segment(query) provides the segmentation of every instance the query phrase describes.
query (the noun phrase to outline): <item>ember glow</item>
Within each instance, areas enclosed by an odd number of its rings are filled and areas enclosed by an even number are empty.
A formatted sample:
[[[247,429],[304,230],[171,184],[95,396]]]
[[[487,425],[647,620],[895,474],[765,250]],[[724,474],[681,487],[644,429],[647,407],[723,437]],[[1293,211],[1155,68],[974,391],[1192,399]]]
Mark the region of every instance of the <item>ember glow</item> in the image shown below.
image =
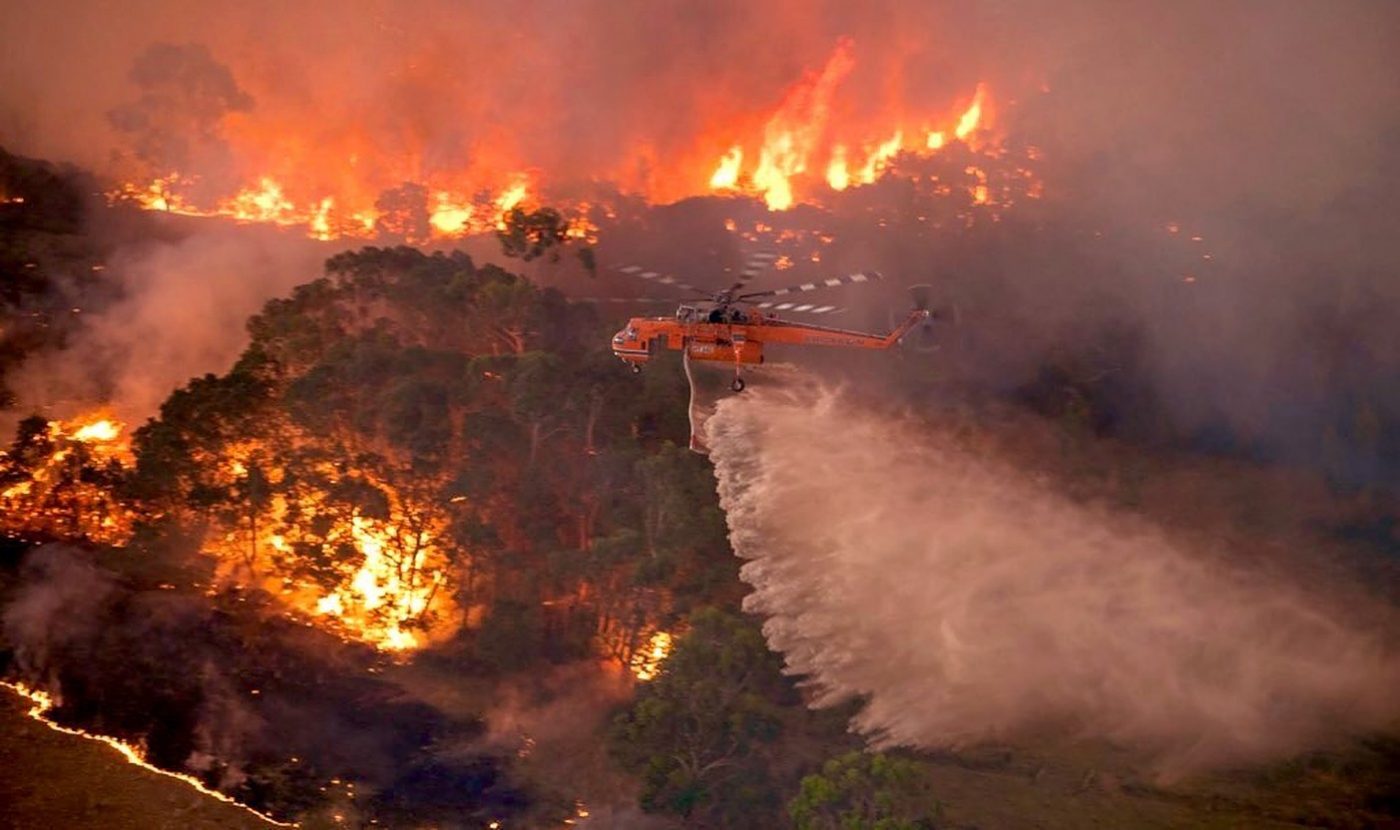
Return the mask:
[[[217,790],[205,786],[199,779],[186,774],[162,769],[148,762],[144,749],[140,746],[115,737],[103,735],[60,725],[47,716],[58,704],[54,697],[44,690],[22,683],[0,682],[0,686],[7,688],[30,702],[28,716],[57,732],[81,737],[104,744],[112,748],[131,764],[153,773],[182,782],[202,794],[239,808],[274,826],[283,827],[299,827],[298,823],[283,822],[250,807]]]
[[[654,679],[659,673],[661,665],[669,655],[673,644],[673,639],[671,633],[659,631],[652,635],[645,646],[633,655],[629,663],[629,669],[637,680],[645,682]]]

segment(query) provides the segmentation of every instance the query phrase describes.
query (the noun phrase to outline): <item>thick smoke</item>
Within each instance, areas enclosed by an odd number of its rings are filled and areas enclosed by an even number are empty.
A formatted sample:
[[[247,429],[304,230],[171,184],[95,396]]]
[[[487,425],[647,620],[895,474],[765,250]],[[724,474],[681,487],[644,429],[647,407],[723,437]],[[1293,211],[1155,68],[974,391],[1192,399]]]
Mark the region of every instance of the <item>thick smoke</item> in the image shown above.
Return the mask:
[[[253,102],[237,85],[229,69],[215,61],[202,45],[154,44],[136,59],[130,75],[132,82],[140,91],[138,99],[109,111],[109,120],[116,129],[130,138],[135,156],[157,171],[228,168],[227,149],[218,134],[222,119],[229,113],[250,110]]]
[[[320,261],[329,254],[327,247],[274,229],[215,225],[183,238],[129,244],[119,248],[107,266],[107,278],[123,285],[123,295],[99,314],[92,314],[65,349],[34,354],[9,380],[19,393],[23,415],[36,410],[63,416],[109,402],[117,415],[134,424],[154,415],[167,395],[195,375],[228,369],[247,343],[246,320],[268,300],[320,275]]]
[[[1168,776],[1215,765],[1275,758],[1348,733],[1381,727],[1400,713],[1394,693],[1400,678],[1390,613],[1356,604],[1345,612],[1318,587],[1255,568],[1248,572],[1144,519],[1072,502],[1014,466],[969,450],[950,432],[862,409],[838,393],[809,384],[758,389],[722,402],[707,428],[735,551],[746,560],[741,576],[754,587],[746,607],[767,616],[765,632],[792,672],[809,676],[824,703],[859,694],[870,700],[853,725],[880,744],[952,747],[980,742],[1074,736],[1109,740],[1150,758]]]
[[[31,559],[26,576],[46,583],[46,590],[23,591],[6,605],[0,628],[6,642],[13,650],[15,667],[26,681],[44,681],[55,668],[63,648],[70,642],[96,638],[101,625],[98,615],[90,610],[103,607],[118,591],[118,584],[111,573],[100,569],[62,545],[48,547],[48,556]],[[88,613],[73,614],[75,608],[89,609]]]

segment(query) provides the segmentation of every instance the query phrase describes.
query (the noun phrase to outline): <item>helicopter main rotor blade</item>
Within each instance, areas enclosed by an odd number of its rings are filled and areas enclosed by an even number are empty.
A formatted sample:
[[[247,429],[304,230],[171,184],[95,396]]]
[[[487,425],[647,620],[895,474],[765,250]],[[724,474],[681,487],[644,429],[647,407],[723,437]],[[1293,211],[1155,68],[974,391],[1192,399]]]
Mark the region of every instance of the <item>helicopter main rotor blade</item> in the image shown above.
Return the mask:
[[[765,302],[741,301],[752,305],[756,308],[783,312],[785,313],[792,312],[816,314],[839,313],[845,311],[845,308],[830,305],[802,304],[791,302]]]
[[[852,273],[846,276],[829,278],[767,291],[754,292],[741,295],[736,299],[743,300],[750,300],[761,297],[774,297],[807,292],[848,284],[866,283],[882,279],[882,275],[874,271]]]
[[[768,251],[761,251],[750,255],[745,261],[739,273],[739,279],[729,288],[728,292],[738,291],[760,274],[774,264],[779,257],[776,252]]]
[[[700,288],[680,280],[672,275],[650,270],[638,265],[630,264],[629,265],[617,266],[616,271],[658,284],[670,286],[698,293],[707,297],[712,296],[712,292]]]
[[[685,301],[677,298],[651,297],[576,297],[569,300],[573,302],[611,303],[624,304],[628,303],[645,304],[674,304]]]

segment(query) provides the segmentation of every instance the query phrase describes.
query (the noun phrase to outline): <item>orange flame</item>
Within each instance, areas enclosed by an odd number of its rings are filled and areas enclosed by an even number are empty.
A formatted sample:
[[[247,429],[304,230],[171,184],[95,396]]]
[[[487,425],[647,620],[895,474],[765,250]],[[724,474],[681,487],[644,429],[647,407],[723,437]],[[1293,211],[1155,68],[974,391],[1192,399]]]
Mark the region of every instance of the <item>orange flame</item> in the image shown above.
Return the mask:
[[[427,610],[433,594],[443,581],[443,572],[433,571],[422,584],[409,584],[386,552],[396,529],[356,515],[351,522],[351,535],[363,557],[362,563],[352,576],[334,591],[317,600],[316,609],[319,614],[334,616],[343,624],[353,624],[360,638],[372,642],[386,651],[409,651],[424,645],[419,636],[406,627],[406,622],[420,618]]]
[[[421,503],[362,469],[346,473],[328,461],[315,469],[331,481],[353,480],[387,495],[387,514],[374,518],[328,505],[325,492],[287,481],[287,471],[276,466],[260,467],[260,474],[275,491],[254,520],[239,518],[205,540],[205,550],[218,561],[221,578],[238,584],[255,583],[279,595],[292,610],[348,640],[364,642],[386,652],[411,652],[452,634],[463,620],[449,589],[449,556],[438,541],[444,537],[447,518],[436,503]],[[265,460],[274,453],[251,441],[228,449],[227,455],[213,463],[231,488],[245,489],[255,455]],[[307,545],[348,551],[352,554],[322,568],[319,580],[312,580],[292,565]]]
[[[850,176],[847,166],[845,146],[837,144],[833,149],[832,155],[827,167],[827,182],[832,189],[838,191],[846,189],[850,183]]]
[[[435,230],[444,237],[449,237],[462,234],[469,225],[473,214],[472,205],[454,199],[450,193],[440,190],[435,196],[435,205],[430,218],[430,223]]]
[[[34,535],[85,540],[104,544],[122,544],[131,536],[135,519],[129,508],[117,499],[108,487],[93,478],[92,472],[127,468],[134,462],[123,423],[104,412],[64,421],[48,421],[44,438],[49,448],[47,457],[35,459],[30,452],[20,451],[20,459],[0,450],[0,474],[13,480],[0,491],[0,530],[15,535]]]
[[[820,73],[806,78],[790,90],[785,100],[766,125],[758,166],[752,176],[754,185],[771,209],[782,210],[793,205],[792,177],[805,172],[830,119],[831,101],[837,87],[856,64],[852,55],[853,42],[843,38]]]
[[[732,189],[737,185],[743,158],[743,151],[741,146],[735,145],[725,154],[709,181],[710,187],[715,190]]]
[[[220,132],[251,177],[249,184],[228,197],[210,199],[197,195],[211,187],[196,171],[161,171],[148,181],[124,184],[109,195],[146,209],[297,227],[316,239],[400,237],[412,244],[492,232],[503,227],[504,217],[512,208],[537,204],[542,196],[563,209],[566,219],[579,228],[570,237],[590,239],[584,204],[558,192],[541,171],[522,160],[507,137],[484,139],[456,169],[436,169],[426,162],[426,148],[408,147],[401,154],[385,153],[380,141],[356,130],[326,135],[307,129],[291,111],[230,115]],[[614,168],[587,172],[649,201],[675,200],[717,191],[738,191],[762,198],[771,210],[784,210],[802,201],[819,203],[824,195],[874,181],[891,169],[898,154],[930,155],[960,142],[978,153],[995,154],[992,90],[984,83],[943,111],[908,112],[902,104],[889,103],[871,112],[869,91],[851,87],[858,56],[853,40],[842,37],[825,60],[791,84],[769,109],[758,114],[736,105],[698,129],[691,150],[664,156],[644,142],[633,148],[631,157]],[[997,188],[989,188],[986,203],[993,203]],[[397,195],[385,205],[380,199],[391,191]]]
[[[103,418],[80,426],[71,432],[71,436],[74,440],[86,443],[112,443],[121,435],[122,427],[119,423],[107,418]]]
[[[960,140],[967,140],[978,127],[982,117],[982,111],[985,94],[985,86],[979,84],[972,103],[959,119],[958,123],[954,130],[955,136]]]
[[[901,131],[896,131],[890,139],[878,145],[869,155],[865,164],[860,173],[860,181],[867,184],[873,183],[880,173],[887,167],[890,160],[900,151],[903,135]]]
[[[901,152],[932,153],[946,148],[951,138],[971,144],[987,126],[985,113],[989,96],[985,85],[979,83],[970,103],[960,112],[932,120],[947,126],[920,131],[917,137],[896,123],[883,132],[888,138],[872,142],[868,135],[853,142],[867,149],[859,166],[853,169],[848,148],[853,143],[842,139],[850,125],[832,123],[832,98],[855,64],[851,40],[842,40],[820,73],[812,74],[795,84],[765,125],[757,165],[750,175],[751,191],[763,197],[770,210],[786,210],[801,198],[811,197],[801,192],[807,183],[804,177],[815,161],[826,155],[824,182],[832,191],[842,191],[855,184],[872,184]],[[736,144],[724,155],[708,181],[712,190],[736,189],[742,176],[743,144]],[[990,202],[985,187],[977,204]]]
[[[673,639],[670,633],[662,631],[658,631],[651,636],[646,647],[634,654],[629,662],[629,669],[637,680],[645,682],[653,679],[659,674],[661,665],[669,655],[673,645]]]

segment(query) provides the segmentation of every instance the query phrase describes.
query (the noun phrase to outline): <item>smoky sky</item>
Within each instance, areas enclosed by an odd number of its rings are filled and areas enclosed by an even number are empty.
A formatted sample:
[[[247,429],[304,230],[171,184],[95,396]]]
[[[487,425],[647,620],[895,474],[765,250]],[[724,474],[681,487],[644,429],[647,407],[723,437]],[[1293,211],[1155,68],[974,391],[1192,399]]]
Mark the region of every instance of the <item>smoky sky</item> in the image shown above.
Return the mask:
[[[583,176],[648,165],[647,153],[684,152],[712,118],[730,119],[773,107],[787,86],[823,62],[841,36],[867,43],[853,81],[883,97],[946,102],[947,93],[978,81],[976,58],[950,55],[952,32],[938,23],[968,13],[915,3],[857,12],[838,4],[649,3],[551,2],[512,7],[483,3],[348,2],[296,4],[75,3],[13,9],[14,31],[26,33],[8,48],[3,68],[5,121],[0,140],[19,149],[99,165],[115,142],[101,116],[133,98],[132,63],[154,44],[196,44],[231,70],[234,80],[256,103],[251,117],[275,124],[313,114],[326,133],[361,130],[386,157],[416,143],[423,148],[422,165],[462,164],[478,144],[507,144],[525,164],[550,168],[566,162],[583,167]]]
[[[429,148],[423,164],[460,162],[476,142],[509,141],[528,165],[579,164],[587,175],[647,163],[638,148],[678,153],[714,119],[741,118],[771,110],[788,85],[822,64],[842,36],[855,41],[856,67],[846,85],[861,92],[850,108],[902,102],[915,112],[985,79],[999,96],[1030,106],[1045,89],[1055,93],[1050,110],[1026,114],[1026,127],[1046,141],[1087,156],[1129,146],[1140,170],[1199,166],[1180,186],[1216,180],[1202,199],[1241,184],[1271,186],[1290,199],[1315,197],[1372,162],[1378,128],[1395,126],[1394,52],[1400,12],[1387,3],[1079,3],[819,3],[613,3],[555,1],[517,7],[457,2],[174,3],[170,2],[11,4],[8,46],[0,63],[0,140],[15,150],[101,165],[117,138],[103,117],[142,93],[132,66],[158,43],[205,50],[253,102],[252,116],[272,122],[313,113],[326,130],[365,130],[386,154],[410,137]]]
[[[1001,130],[1019,146],[1035,146],[1052,216],[1038,247],[1005,240],[959,252],[949,238],[926,241],[847,232],[826,267],[881,269],[895,282],[948,282],[950,291],[985,295],[972,320],[999,342],[976,368],[991,386],[1023,383],[1043,354],[1103,325],[1127,325],[1139,339],[1139,371],[1164,411],[1189,431],[1228,430],[1249,436],[1264,456],[1316,462],[1324,439],[1350,447],[1340,465],[1360,481],[1400,468],[1400,449],[1365,437],[1400,418],[1400,328],[1390,324],[1399,305],[1400,147],[1400,6],[1383,2],[924,2],[546,2],[518,5],[443,2],[181,3],[168,2],[8,4],[6,47],[0,54],[0,146],[117,175],[143,164],[154,174],[183,154],[208,181],[244,181],[324,146],[349,155],[317,168],[318,177],[349,170],[387,187],[458,169],[487,177],[522,168],[563,190],[570,181],[610,181],[670,198],[693,194],[657,171],[709,168],[740,131],[755,137],[792,84],[820,67],[846,37],[856,63],[834,102],[837,118],[859,121],[880,112],[941,112],[981,80],[991,89]],[[132,129],[131,113],[165,118],[159,136]],[[1169,224],[1188,251],[1164,252],[1157,238]],[[261,158],[241,152],[252,134],[261,137]]]

